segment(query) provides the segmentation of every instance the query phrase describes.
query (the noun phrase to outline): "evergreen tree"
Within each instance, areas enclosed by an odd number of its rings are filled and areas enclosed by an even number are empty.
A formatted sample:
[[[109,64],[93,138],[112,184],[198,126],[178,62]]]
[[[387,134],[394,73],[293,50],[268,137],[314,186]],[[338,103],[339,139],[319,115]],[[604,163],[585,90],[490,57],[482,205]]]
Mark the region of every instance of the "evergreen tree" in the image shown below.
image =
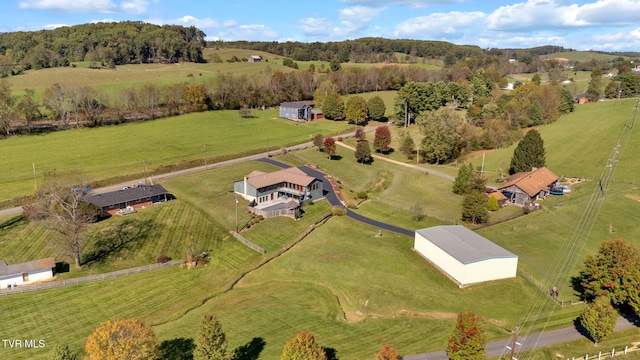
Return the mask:
[[[450,360],[475,360],[486,359],[486,336],[479,317],[473,311],[469,310],[458,314],[456,325],[448,340],[446,352]]]
[[[367,105],[368,114],[369,118],[376,121],[383,120],[385,117],[386,107],[382,98],[378,96],[374,96],[368,100]]]
[[[592,339],[596,344],[612,333],[613,333],[617,320],[617,313],[611,304],[609,298],[605,296],[602,296],[597,298],[584,309],[579,319],[580,323],[587,331]]]
[[[489,211],[496,211],[500,209],[500,207],[497,198],[493,196],[489,196],[488,202],[487,206]]]
[[[384,153],[390,151],[391,137],[391,133],[388,126],[380,126],[376,128],[375,133],[374,142],[373,146],[376,152],[380,152]]]
[[[544,143],[538,131],[534,129],[531,129],[518,144],[514,152],[509,169],[509,173],[512,174],[519,172],[531,171],[534,166],[538,168],[546,166]]]
[[[534,126],[543,124],[544,120],[542,107],[541,107],[540,103],[536,100],[534,100],[530,109],[529,110],[529,116],[531,124]]]
[[[327,360],[326,354],[323,348],[317,344],[313,335],[305,332],[297,333],[294,338],[285,345],[280,360]]]
[[[204,316],[200,324],[199,330],[195,341],[196,345],[193,354],[194,360],[225,360],[229,358],[227,354],[227,345],[226,336],[219,321],[212,315],[209,314]]]
[[[599,69],[594,69],[591,73],[589,85],[587,89],[587,93],[596,100],[600,99],[603,94],[603,86],[602,71]]]
[[[489,221],[489,214],[487,206],[487,200],[485,194],[477,191],[473,191],[465,196],[463,200],[462,220],[470,223],[477,224],[485,223]]]
[[[367,117],[367,104],[365,99],[359,96],[352,96],[347,100],[345,114],[346,120],[350,123],[358,125],[365,124]]]
[[[401,145],[399,150],[403,154],[408,158],[411,158],[414,150],[416,147],[413,139],[408,132],[404,131],[401,134]]]
[[[561,103],[558,109],[562,114],[573,112],[575,104],[575,101],[571,93],[567,87],[563,86],[560,90]]]
[[[455,179],[453,186],[453,193],[460,195],[469,193],[470,191],[469,184],[470,180],[474,173],[473,165],[470,163],[461,166]]]
[[[367,140],[359,140],[356,146],[355,155],[355,156],[358,162],[365,164],[365,163],[369,163],[372,159],[371,154],[371,150],[369,144]]]

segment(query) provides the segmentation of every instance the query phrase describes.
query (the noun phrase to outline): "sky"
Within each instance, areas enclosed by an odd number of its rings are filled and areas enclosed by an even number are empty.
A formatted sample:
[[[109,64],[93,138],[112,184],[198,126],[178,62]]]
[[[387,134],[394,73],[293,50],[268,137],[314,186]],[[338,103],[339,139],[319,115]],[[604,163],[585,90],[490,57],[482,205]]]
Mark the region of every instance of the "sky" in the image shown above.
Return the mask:
[[[226,0],[2,0],[2,10],[0,14],[0,32],[43,30],[86,23],[134,20],[161,25],[168,24],[195,26],[207,34],[206,40],[222,40],[326,42],[369,37],[397,39],[440,40],[462,45],[475,45],[485,48],[526,48],[545,45],[556,45],[579,50],[622,51],[640,51],[640,0],[385,0]]]

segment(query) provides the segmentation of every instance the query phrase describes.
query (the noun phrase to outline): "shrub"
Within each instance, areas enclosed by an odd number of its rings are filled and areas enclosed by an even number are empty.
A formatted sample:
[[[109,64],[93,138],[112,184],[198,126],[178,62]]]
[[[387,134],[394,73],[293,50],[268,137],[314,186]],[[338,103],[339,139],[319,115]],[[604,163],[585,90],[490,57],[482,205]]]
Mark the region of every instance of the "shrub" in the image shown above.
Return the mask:
[[[336,206],[332,207],[332,215],[335,216],[345,216],[347,212],[345,208],[340,206]]]
[[[346,202],[346,204],[347,208],[352,209],[357,209],[358,205],[358,202],[354,200],[350,200]]]
[[[368,195],[366,191],[359,191],[356,195],[357,199],[363,200],[368,199]]]
[[[343,138],[339,136],[338,138],[337,136],[337,141],[342,142],[343,140]]]
[[[173,259],[165,254],[160,254],[156,259],[156,263],[166,263],[172,260]]]

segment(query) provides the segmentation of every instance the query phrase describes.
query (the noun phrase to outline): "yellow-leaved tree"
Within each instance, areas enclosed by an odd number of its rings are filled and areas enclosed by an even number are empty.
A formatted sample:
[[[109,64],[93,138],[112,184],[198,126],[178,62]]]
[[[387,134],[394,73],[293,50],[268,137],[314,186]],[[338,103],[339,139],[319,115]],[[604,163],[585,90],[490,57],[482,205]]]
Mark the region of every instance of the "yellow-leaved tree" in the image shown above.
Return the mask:
[[[85,349],[88,359],[93,360],[118,360],[122,359],[139,360],[155,360],[159,356],[155,334],[151,328],[136,319],[119,319],[112,321],[107,321],[100,324],[100,326],[94,329],[89,336],[85,345]]]

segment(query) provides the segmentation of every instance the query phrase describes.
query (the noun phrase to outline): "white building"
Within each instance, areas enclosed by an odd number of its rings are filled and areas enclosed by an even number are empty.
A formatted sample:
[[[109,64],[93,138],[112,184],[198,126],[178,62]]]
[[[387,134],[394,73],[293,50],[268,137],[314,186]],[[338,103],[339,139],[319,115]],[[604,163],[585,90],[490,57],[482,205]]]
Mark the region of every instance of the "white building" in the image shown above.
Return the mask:
[[[0,260],[0,289],[9,288],[22,285],[31,284],[36,282],[49,280],[53,278],[54,274],[54,270],[56,266],[54,257],[50,257],[33,261],[9,265],[4,260]]]
[[[461,225],[456,226],[439,226],[416,230],[415,235],[414,250],[420,254],[452,279],[461,287],[476,283],[516,277],[518,257],[512,253]]]

